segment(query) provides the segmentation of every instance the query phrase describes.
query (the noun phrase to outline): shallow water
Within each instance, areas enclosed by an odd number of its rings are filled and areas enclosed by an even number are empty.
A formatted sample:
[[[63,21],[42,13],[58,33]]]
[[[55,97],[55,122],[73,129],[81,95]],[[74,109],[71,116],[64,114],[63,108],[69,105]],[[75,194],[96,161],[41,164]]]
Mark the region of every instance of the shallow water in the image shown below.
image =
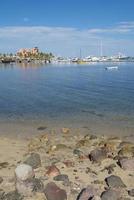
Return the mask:
[[[22,65],[16,64],[8,65],[0,64],[0,132],[4,131],[7,127],[10,132],[12,126],[20,124],[24,126],[27,124],[32,127],[36,124],[36,126],[44,124],[50,127],[60,127],[64,126],[84,128],[88,128],[95,133],[104,133],[113,132],[116,134],[133,134],[134,130],[134,63],[118,63],[119,70],[105,70],[105,66],[118,65],[111,63],[96,63],[98,64],[82,65],[39,65],[37,66],[32,64]],[[10,127],[6,125],[10,123]]]

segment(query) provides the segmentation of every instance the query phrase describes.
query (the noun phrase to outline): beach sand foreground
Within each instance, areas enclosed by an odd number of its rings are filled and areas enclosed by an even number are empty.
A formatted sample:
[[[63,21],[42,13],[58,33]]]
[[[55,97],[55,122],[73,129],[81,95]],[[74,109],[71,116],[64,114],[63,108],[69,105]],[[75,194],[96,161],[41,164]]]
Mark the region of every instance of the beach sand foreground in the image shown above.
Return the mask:
[[[78,133],[72,134],[71,130],[67,128],[62,128],[58,135],[54,131],[50,134],[43,130],[40,135],[32,137],[28,139],[19,139],[9,138],[1,136],[0,141],[0,199],[7,200],[18,200],[22,199],[27,200],[63,200],[67,199],[70,200],[107,199],[109,194],[110,199],[133,199],[134,191],[134,143],[126,141],[125,138],[110,137],[87,134],[82,134]],[[29,170],[28,172],[26,166],[31,166],[32,174],[32,178]],[[19,175],[14,173],[17,166]],[[21,167],[25,169],[21,171]]]

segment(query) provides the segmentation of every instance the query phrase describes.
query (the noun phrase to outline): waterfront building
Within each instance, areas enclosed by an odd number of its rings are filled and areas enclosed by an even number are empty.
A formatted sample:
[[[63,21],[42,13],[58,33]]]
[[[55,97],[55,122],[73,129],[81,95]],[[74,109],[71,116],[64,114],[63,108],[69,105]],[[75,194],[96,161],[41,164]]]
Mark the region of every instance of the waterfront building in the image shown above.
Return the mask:
[[[29,49],[24,48],[26,49],[20,49],[17,53],[17,55],[23,58],[26,58],[31,56],[35,56],[39,54],[39,51],[38,47],[33,47],[35,48]]]

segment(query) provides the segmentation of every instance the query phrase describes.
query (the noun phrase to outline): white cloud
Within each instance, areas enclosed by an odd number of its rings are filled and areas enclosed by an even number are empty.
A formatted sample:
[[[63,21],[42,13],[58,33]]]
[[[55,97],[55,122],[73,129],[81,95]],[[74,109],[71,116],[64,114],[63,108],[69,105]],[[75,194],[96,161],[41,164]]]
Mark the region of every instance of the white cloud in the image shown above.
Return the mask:
[[[83,29],[83,30],[75,28],[65,27],[57,27],[35,26],[20,26],[0,27],[0,51],[6,50],[7,51],[15,51],[21,48],[25,47],[29,48],[33,46],[39,46],[43,51],[48,50],[46,51],[51,51],[58,54],[65,55],[69,55],[74,56],[78,54],[80,48],[84,49],[83,50],[85,55],[90,54],[99,54],[99,46],[101,39],[103,42],[103,46],[107,50],[105,54],[112,53],[112,49],[114,49],[115,53],[124,49],[125,44],[126,52],[129,53],[134,52],[134,38],[130,38],[125,36],[133,33],[134,29],[134,22],[122,22],[112,27],[105,28],[87,29]],[[121,39],[118,38],[121,37]]]
[[[116,34],[116,33],[120,34],[125,33],[133,33],[134,29],[134,22],[132,21],[130,22],[121,22],[117,24],[117,25],[113,27],[103,28],[89,29],[89,32],[94,34],[105,33]]]

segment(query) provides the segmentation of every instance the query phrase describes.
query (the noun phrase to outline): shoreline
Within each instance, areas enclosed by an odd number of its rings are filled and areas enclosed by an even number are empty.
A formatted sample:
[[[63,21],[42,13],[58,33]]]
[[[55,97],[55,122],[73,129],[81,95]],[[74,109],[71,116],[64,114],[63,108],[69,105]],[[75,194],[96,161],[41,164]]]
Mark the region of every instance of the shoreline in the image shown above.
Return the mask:
[[[117,125],[104,122],[98,121],[97,120],[95,124],[95,120],[88,122],[84,123],[81,121],[72,122],[68,121],[64,121],[59,122],[59,120],[55,120],[51,121],[47,120],[15,120],[7,121],[3,120],[2,122],[0,119],[0,137],[5,137],[15,139],[15,138],[20,139],[25,139],[37,136],[46,132],[51,135],[51,132],[55,132],[58,135],[62,128],[66,127],[70,129],[70,133],[75,135],[78,131],[81,135],[88,134],[92,134],[98,136],[105,136],[110,137],[114,136],[115,137],[126,138],[126,140],[130,141],[134,141],[134,128],[132,127],[121,127]]]

